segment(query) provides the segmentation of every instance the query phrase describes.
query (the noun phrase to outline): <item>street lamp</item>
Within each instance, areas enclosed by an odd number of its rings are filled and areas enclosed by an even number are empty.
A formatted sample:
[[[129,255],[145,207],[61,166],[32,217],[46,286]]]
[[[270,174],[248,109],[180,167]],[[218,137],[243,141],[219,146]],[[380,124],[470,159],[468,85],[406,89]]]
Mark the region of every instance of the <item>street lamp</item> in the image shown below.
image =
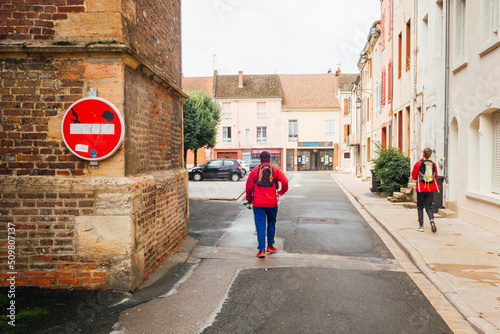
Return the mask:
[[[360,98],[359,97],[357,98],[355,104],[356,102],[356,108],[360,109],[362,104],[362,102]]]

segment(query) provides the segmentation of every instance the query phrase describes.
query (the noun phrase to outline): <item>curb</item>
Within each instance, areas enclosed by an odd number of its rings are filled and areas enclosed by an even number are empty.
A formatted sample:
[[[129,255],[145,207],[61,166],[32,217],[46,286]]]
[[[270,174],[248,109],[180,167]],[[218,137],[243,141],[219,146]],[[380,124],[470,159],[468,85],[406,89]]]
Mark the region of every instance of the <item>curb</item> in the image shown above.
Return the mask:
[[[407,255],[412,262],[424,275],[445,297],[448,301],[477,332],[483,334],[500,333],[498,329],[483,318],[445,281],[434,271],[429,267],[420,253],[389,224],[382,219],[378,218],[375,213],[370,210],[362,199],[357,196],[348,188],[333,174],[330,174],[344,192],[348,192],[362,207],[384,231],[388,233],[396,243]]]

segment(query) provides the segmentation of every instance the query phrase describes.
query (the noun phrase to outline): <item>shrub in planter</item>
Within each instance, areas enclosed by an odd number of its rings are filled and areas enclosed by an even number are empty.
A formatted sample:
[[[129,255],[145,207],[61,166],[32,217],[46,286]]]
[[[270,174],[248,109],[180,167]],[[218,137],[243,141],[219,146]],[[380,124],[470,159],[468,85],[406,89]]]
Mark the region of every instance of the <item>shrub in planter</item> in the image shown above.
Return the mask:
[[[381,182],[380,186],[383,192],[391,192],[398,191],[402,187],[406,187],[407,185],[410,174],[410,158],[405,156],[398,148],[393,148],[395,147],[383,148],[379,146],[376,151],[378,157],[376,159],[372,160],[374,168],[374,173],[377,180]]]

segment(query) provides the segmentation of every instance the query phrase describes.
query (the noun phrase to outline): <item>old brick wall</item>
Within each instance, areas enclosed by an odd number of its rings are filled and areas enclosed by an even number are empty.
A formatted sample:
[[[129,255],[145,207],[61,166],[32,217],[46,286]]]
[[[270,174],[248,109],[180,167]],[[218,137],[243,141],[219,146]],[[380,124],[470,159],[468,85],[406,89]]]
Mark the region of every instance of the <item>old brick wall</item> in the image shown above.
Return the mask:
[[[16,258],[17,284],[59,288],[70,286],[80,289],[135,289],[182,240],[188,233],[187,173],[182,167],[182,93],[180,89],[181,52],[180,45],[180,1],[104,0],[2,0],[0,7],[0,270],[7,271],[8,242],[7,238],[9,223],[16,226]],[[60,130],[62,116],[69,106],[78,99],[88,96],[90,88],[96,88],[99,96],[111,101],[124,115],[126,131],[124,145],[110,158],[99,162],[99,169],[91,169],[88,162],[73,156],[63,142]],[[0,276],[0,285],[7,284],[3,272]]]
[[[125,93],[126,117],[127,121],[126,130],[128,134],[126,141],[126,174],[128,175],[174,168],[177,169],[182,168],[182,101],[176,97],[165,87],[153,79],[151,73],[142,67],[134,70],[127,66],[125,73]]]
[[[181,57],[181,6],[180,1],[165,0],[147,1],[143,1],[123,0],[123,18],[124,38],[134,52],[145,58],[149,63],[153,64],[177,86],[181,87],[181,72],[182,68]]]
[[[54,59],[45,55],[20,55],[10,58],[7,54],[7,58],[0,58],[0,115],[1,119],[0,132],[0,154],[3,158],[0,162],[0,175],[35,175],[58,176],[84,175],[84,162],[71,154],[61,139],[54,139],[49,136],[49,126],[50,120],[62,115],[65,110],[76,100],[83,97],[83,91],[84,85],[83,74],[85,70],[82,57],[63,57]]]

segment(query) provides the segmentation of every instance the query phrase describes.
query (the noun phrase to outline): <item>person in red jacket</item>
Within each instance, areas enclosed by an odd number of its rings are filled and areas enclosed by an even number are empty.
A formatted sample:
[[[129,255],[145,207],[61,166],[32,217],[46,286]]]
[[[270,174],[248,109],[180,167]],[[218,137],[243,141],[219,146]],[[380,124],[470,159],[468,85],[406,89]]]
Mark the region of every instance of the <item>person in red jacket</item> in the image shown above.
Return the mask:
[[[412,178],[417,181],[417,207],[419,227],[417,231],[424,232],[424,220],[423,211],[425,207],[430,223],[432,232],[435,233],[437,230],[434,220],[433,209],[433,202],[434,192],[439,191],[440,187],[437,182],[438,177],[436,164],[430,160],[433,151],[429,148],[425,148],[423,151],[423,158],[414,165],[412,172]]]
[[[253,204],[254,219],[256,227],[258,243],[258,252],[257,257],[261,258],[265,258],[266,234],[267,229],[267,252],[272,253],[276,253],[278,248],[274,248],[276,228],[276,218],[278,210],[278,204],[277,197],[285,194],[288,190],[288,180],[282,171],[274,166],[270,165],[270,153],[264,150],[260,155],[261,165],[251,170],[246,183],[246,201]],[[279,183],[281,183],[281,188],[278,193]]]

